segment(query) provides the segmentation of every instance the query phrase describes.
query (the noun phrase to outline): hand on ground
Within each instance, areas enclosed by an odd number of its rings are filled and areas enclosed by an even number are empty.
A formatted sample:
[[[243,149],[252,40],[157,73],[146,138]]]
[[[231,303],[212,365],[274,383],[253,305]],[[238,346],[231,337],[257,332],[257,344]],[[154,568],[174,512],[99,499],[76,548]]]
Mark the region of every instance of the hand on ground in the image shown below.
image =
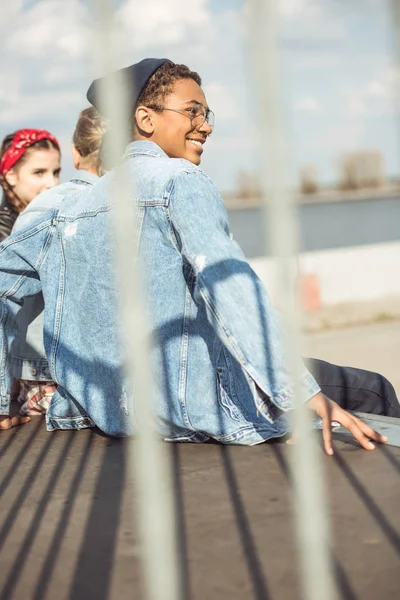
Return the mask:
[[[322,420],[322,432],[325,452],[330,455],[333,455],[332,440],[332,433],[331,422],[336,421],[349,430],[364,449],[372,451],[375,447],[374,441],[380,443],[387,443],[387,437],[375,431],[368,425],[358,418],[343,409],[336,403],[325,396],[321,392],[307,402],[307,406],[313,410]]]

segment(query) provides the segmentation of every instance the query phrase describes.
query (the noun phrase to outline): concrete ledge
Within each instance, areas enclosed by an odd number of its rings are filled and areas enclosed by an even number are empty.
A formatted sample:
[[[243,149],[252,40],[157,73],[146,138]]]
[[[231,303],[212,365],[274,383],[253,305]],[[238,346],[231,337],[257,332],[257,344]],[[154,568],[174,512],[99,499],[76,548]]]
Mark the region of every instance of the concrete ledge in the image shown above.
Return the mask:
[[[339,303],[331,306],[327,306],[315,311],[304,314],[303,323],[305,332],[316,332],[331,329],[370,324],[371,323],[380,323],[400,320],[400,297],[394,296],[377,300],[361,302],[353,302]]]
[[[321,306],[334,305],[339,303],[375,301],[395,296],[400,297],[400,242],[376,244],[301,253],[293,263],[293,277],[305,280],[313,281],[312,295],[316,294]],[[258,257],[250,260],[249,262],[264,284],[273,301],[277,302],[278,262],[270,257]],[[303,293],[307,294],[307,289],[302,289]]]

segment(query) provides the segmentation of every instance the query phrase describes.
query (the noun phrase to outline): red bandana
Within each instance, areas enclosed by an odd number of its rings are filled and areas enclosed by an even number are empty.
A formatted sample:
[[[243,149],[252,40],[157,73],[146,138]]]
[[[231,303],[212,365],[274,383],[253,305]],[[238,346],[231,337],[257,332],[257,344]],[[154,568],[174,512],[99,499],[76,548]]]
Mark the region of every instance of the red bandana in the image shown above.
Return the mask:
[[[54,143],[57,148],[60,149],[57,139],[50,133],[44,130],[32,129],[21,129],[16,132],[11,145],[5,152],[0,162],[0,174],[5,175],[20,159],[27,149],[34,144],[42,140],[49,140]]]

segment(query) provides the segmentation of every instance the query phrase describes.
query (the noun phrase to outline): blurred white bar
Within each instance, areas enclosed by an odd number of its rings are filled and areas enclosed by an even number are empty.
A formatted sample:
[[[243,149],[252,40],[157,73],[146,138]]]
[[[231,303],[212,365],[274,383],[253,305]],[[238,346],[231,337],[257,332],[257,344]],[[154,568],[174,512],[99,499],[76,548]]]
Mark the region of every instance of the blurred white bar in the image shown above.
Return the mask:
[[[394,42],[395,56],[395,62],[397,70],[398,71],[400,67],[400,0],[390,0],[389,7],[388,7],[391,13],[392,19],[392,34]],[[395,90],[395,106],[396,114],[398,115],[399,108],[400,104],[400,88],[398,80]]]
[[[153,397],[152,391],[153,379],[150,361],[148,331],[138,281],[139,266],[133,260],[137,243],[132,206],[134,191],[132,182],[128,180],[124,165],[119,165],[116,170],[115,184],[113,190],[113,212],[115,232],[117,241],[117,281],[121,291],[121,310],[125,341],[126,370],[134,390],[134,407],[137,432],[134,439],[128,445],[131,465],[135,475],[135,488],[137,504],[136,524],[141,534],[143,563],[146,589],[149,600],[183,600],[178,554],[175,507],[172,482],[171,448],[157,437],[152,407]],[[93,21],[95,25],[96,37],[94,46],[97,65],[102,75],[113,72],[127,63],[121,64],[118,43],[118,32],[112,22],[117,3],[112,0],[93,0]],[[130,109],[119,79],[115,78],[114,84],[102,87],[102,102],[105,114],[110,115],[112,124],[108,152],[112,164],[117,164],[121,156],[121,148],[125,148],[130,139],[127,125]]]
[[[400,58],[400,0],[390,0],[389,8],[390,8],[393,16],[392,27],[393,31],[395,44],[396,54],[395,59],[397,63],[397,66],[399,66]]]
[[[278,272],[279,304],[282,309],[285,327],[290,341],[288,352],[289,369],[292,374],[295,400],[294,423],[297,439],[296,445],[291,451],[291,465],[294,488],[294,496],[304,600],[333,600],[338,598],[329,545],[329,524],[327,516],[327,504],[320,458],[321,451],[311,433],[309,411],[304,408],[305,398],[300,382],[297,358],[300,354],[299,332],[300,316],[297,306],[295,274],[298,238],[294,199],[288,190],[289,151],[285,143],[285,134],[283,124],[283,110],[280,94],[281,84],[279,76],[278,41],[278,2],[274,0],[250,0],[250,31],[257,82],[259,150],[261,157],[261,173],[264,203],[264,213],[273,255],[279,261]]]

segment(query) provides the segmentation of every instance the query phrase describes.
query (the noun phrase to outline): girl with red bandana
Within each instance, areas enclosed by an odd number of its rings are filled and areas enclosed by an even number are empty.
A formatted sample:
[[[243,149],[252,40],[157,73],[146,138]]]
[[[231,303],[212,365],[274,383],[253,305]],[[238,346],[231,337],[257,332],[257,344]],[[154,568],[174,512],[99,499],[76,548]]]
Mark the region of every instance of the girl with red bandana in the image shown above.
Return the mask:
[[[43,191],[58,185],[60,172],[60,147],[56,138],[50,133],[44,130],[34,129],[21,129],[5,137],[2,143],[0,151],[0,183],[3,190],[3,197],[0,203],[0,242],[9,236],[17,217],[36,196]],[[36,414],[46,408],[51,397],[55,390],[54,382],[33,382],[20,380],[14,384],[14,391],[26,414]]]
[[[34,129],[21,129],[5,137],[2,143],[0,151],[0,183],[4,193],[3,197],[0,203],[0,241],[4,240],[9,235],[18,216],[31,201],[41,192],[55,186],[59,183],[60,168],[60,147],[56,138],[50,133],[44,130]]]

